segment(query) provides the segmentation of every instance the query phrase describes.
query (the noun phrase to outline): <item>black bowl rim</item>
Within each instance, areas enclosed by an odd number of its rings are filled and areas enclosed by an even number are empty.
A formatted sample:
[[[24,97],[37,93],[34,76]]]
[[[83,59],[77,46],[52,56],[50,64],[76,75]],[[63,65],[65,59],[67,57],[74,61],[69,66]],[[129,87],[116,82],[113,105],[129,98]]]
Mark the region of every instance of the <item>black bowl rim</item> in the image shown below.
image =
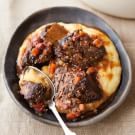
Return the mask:
[[[117,37],[118,41],[121,46],[123,53],[126,57],[127,66],[129,71],[129,79],[127,85],[125,89],[121,95],[119,99],[114,105],[110,106],[104,110],[105,111],[87,120],[81,122],[81,121],[73,123],[69,123],[67,122],[66,124],[71,127],[77,127],[84,126],[88,125],[93,124],[100,121],[106,117],[119,107],[123,102],[126,98],[129,92],[132,80],[132,69],[130,60],[128,55],[126,51],[120,38],[113,28],[101,18],[93,13],[87,10],[81,8],[69,6],[59,6],[61,7],[56,7],[46,8],[39,10],[35,12],[30,15],[25,19],[20,24],[16,29],[14,33],[11,38],[7,48],[6,51],[3,62],[3,78],[7,89],[9,94],[13,100],[20,108],[21,109],[27,114],[31,117],[41,122],[49,124],[58,126],[60,124],[57,122],[52,122],[54,121],[44,119],[34,114],[33,114],[26,109],[26,108],[22,106],[14,96],[14,95],[10,89],[8,85],[8,83],[6,79],[5,70],[5,63],[8,49],[9,49],[10,44],[11,40],[14,36],[17,31],[21,26],[22,24],[28,20],[28,19],[36,14],[40,13],[40,12],[44,11],[44,12],[48,10],[56,10],[60,8],[75,9],[76,9],[87,12],[94,15],[95,16],[99,18],[114,32],[116,37]]]

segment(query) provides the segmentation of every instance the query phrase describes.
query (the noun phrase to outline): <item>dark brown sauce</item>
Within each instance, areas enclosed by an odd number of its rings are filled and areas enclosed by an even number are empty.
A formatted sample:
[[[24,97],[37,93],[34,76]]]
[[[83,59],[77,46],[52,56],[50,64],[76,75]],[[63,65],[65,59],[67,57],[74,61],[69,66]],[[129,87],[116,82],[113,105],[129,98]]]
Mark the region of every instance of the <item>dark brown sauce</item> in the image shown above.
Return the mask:
[[[119,67],[120,65],[120,63],[118,62],[110,61],[106,59],[104,59],[101,63],[103,64],[98,66],[97,65],[97,69],[102,69],[106,71],[108,68],[109,66],[111,69],[115,67]]]
[[[111,41],[104,41],[104,46],[109,46],[110,42]]]
[[[110,81],[113,77],[113,74],[111,73],[110,72],[107,76],[107,77]]]

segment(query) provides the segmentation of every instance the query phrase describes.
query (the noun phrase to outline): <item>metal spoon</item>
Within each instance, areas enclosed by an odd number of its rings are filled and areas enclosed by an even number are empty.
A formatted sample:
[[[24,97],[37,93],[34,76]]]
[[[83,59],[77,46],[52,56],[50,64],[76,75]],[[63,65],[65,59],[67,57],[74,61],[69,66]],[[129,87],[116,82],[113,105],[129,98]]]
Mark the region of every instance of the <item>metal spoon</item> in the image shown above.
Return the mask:
[[[43,75],[43,79],[44,77],[45,79],[49,84],[51,88],[52,92],[52,94],[51,98],[48,102],[48,106],[50,110],[51,109],[53,113],[56,117],[59,123],[63,129],[65,134],[66,135],[76,135],[76,133],[72,132],[66,125],[59,114],[56,108],[54,100],[56,90],[55,87],[50,79],[47,74],[46,74],[37,68],[32,66],[29,66],[25,68],[24,73],[25,75],[25,71],[26,72],[32,69],[33,70],[37,72],[41,75]]]

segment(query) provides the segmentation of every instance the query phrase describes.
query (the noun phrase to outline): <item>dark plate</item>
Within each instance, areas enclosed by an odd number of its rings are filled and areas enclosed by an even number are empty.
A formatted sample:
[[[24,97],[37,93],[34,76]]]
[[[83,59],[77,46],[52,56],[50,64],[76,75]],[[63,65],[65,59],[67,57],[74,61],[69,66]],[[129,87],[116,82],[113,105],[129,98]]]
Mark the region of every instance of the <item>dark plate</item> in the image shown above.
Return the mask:
[[[41,10],[33,14],[26,19],[17,29],[12,37],[7,50],[4,63],[4,78],[8,91],[13,99],[21,109],[34,118],[43,122],[52,124],[57,125],[58,125],[57,121],[53,114],[50,112],[47,113],[42,117],[37,116],[34,112],[28,105],[23,98],[23,97],[18,94],[18,79],[16,75],[16,61],[18,53],[19,48],[22,43],[27,35],[32,32],[40,26],[51,22],[59,22],[61,21],[67,23],[81,23],[86,25],[89,26],[95,27],[100,29],[108,35],[114,43],[119,53],[122,65],[122,79],[117,93],[115,97],[109,106],[108,106],[97,115],[91,118],[87,118],[76,122],[68,122],[67,124],[70,126],[82,126],[97,122],[98,121],[102,119],[109,114],[119,106],[125,98],[127,96],[131,82],[131,66],[129,58],[122,44],[122,43],[117,35],[108,24],[107,24],[100,18],[92,13],[82,9],[73,7],[53,7],[55,8],[50,8]]]

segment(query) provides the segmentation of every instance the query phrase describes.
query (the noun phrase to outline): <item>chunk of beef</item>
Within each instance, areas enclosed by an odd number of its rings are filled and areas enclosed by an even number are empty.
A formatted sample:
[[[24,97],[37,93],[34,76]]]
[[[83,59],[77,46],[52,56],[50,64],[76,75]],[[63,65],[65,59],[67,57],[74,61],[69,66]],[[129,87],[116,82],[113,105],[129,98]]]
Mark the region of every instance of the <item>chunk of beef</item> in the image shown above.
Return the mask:
[[[46,87],[41,84],[28,81],[22,81],[20,85],[21,90],[20,92],[28,102],[30,106],[30,107],[34,108],[37,112],[41,112],[45,111],[45,109],[47,105],[47,100],[50,98],[48,94],[47,95],[47,91],[50,91],[49,88]]]
[[[98,63],[104,56],[106,54],[104,46],[103,47],[101,40],[100,42],[100,46],[95,45],[95,39],[91,38],[88,34],[85,33],[80,30],[78,30],[69,35],[65,37],[55,44],[54,49],[55,55],[56,57],[64,62],[69,63],[70,65],[82,67],[80,68],[85,69],[92,65],[94,65]]]
[[[77,68],[70,68],[66,66],[62,67],[58,67],[55,72],[54,80],[54,84],[56,88],[57,92],[55,100],[56,100],[56,106],[57,104],[59,108],[63,108],[63,110],[69,109],[70,108],[72,110],[77,110],[80,103],[87,103],[95,101],[101,98],[102,97],[102,93],[100,89],[96,80],[95,75],[90,74],[89,76],[83,71]]]

